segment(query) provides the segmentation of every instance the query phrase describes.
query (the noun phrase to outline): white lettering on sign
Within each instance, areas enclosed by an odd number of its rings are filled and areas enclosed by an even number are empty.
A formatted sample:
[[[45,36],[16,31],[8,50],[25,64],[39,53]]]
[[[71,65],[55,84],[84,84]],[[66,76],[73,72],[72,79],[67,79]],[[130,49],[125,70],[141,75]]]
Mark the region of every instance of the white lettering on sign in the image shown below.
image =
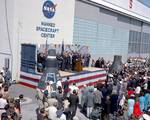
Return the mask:
[[[55,11],[54,7],[48,7],[44,6],[44,10],[50,12],[55,12]]]

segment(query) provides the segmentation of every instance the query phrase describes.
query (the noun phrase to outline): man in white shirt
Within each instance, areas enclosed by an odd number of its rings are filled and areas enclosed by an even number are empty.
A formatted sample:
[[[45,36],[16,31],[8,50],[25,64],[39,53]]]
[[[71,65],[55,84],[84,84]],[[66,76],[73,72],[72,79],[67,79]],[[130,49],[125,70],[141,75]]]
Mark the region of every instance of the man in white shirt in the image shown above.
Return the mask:
[[[139,86],[137,86],[135,90],[135,94],[139,95],[141,91],[141,87]]]
[[[66,118],[65,114],[62,114],[60,118],[60,120],[66,120]]]
[[[7,104],[7,103],[6,99],[4,99],[2,94],[0,94],[0,109],[4,109],[4,108]]]
[[[57,88],[60,87],[62,88],[62,84],[60,79],[58,82],[57,80],[56,86]]]
[[[52,92],[53,92],[53,88],[51,83],[49,82],[47,82],[46,87],[45,91],[46,89],[48,92],[48,97],[50,97]]]
[[[123,95],[119,103],[119,104],[121,107],[122,109],[123,107],[126,99],[124,95],[124,93]]]
[[[72,84],[74,85],[69,86],[70,91],[72,94],[74,90],[78,93],[79,92],[79,88],[77,87],[75,83]]]
[[[146,89],[147,91],[148,85],[148,83],[146,81],[143,86],[145,91]]]
[[[3,72],[4,71],[0,71],[0,86],[1,88],[4,81]]]
[[[139,120],[150,120],[150,116],[147,114],[143,114]]]
[[[6,111],[5,110],[4,108],[7,104],[7,101],[4,99],[2,94],[0,94],[0,117],[2,113]]]
[[[49,106],[49,107],[45,109],[48,113],[48,118],[54,120],[58,119],[57,118],[57,113],[56,115],[57,110],[56,105],[57,107],[57,102],[54,102],[52,106]]]

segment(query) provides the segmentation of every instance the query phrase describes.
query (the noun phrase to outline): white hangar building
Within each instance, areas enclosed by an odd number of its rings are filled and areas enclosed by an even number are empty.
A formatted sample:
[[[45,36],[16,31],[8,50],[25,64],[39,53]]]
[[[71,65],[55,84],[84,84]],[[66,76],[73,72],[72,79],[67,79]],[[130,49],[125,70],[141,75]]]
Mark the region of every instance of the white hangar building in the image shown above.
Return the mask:
[[[9,65],[10,70],[12,71],[13,79],[19,79],[20,74],[21,60],[21,44],[25,43],[30,44],[45,44],[46,39],[48,43],[61,44],[63,39],[65,44],[77,44],[89,46],[90,52],[93,59],[97,59],[99,57],[103,57],[107,60],[112,60],[114,55],[122,55],[123,61],[125,61],[129,56],[148,57],[150,56],[150,8],[138,0],[0,0],[0,62],[0,70],[1,68]]]

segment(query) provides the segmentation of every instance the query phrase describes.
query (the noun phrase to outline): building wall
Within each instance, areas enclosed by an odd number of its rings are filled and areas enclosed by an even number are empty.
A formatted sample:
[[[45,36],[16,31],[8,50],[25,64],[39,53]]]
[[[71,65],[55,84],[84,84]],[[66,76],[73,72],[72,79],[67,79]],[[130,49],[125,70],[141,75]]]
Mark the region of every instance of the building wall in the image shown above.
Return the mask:
[[[5,68],[5,59],[9,59],[10,60],[9,67],[10,71],[12,68],[12,64],[11,66],[12,58],[12,50],[13,46],[12,45],[13,41],[12,37],[13,39],[13,25],[14,19],[13,21],[14,9],[14,0],[8,1],[10,0],[0,0],[0,16],[1,14],[0,21],[0,71],[4,66]]]
[[[142,23],[141,31],[139,32],[134,30],[130,30],[129,44],[128,55],[129,56],[133,56],[146,57],[150,57],[150,30],[149,32],[150,28],[150,25],[146,23]]]
[[[125,61],[126,60],[128,56],[139,56],[140,53],[142,57],[148,54],[143,51],[149,51],[147,50],[142,50],[145,49],[145,46],[142,47],[142,43],[140,39],[140,37],[142,22],[132,18],[122,15],[106,9],[79,1],[76,1],[75,8],[75,13],[74,34],[74,43],[79,44],[87,45],[90,47],[91,53],[93,58],[96,59],[99,57],[105,57],[105,59],[109,60],[113,60],[113,56],[116,55],[122,55],[123,57],[123,61]],[[144,22],[142,31],[144,32],[148,32],[150,28],[148,24],[147,26]],[[137,37],[134,37],[133,39],[133,35]],[[143,43],[145,42],[144,40]]]
[[[73,0],[50,0],[56,5],[56,9],[54,17],[50,18],[50,19],[45,17],[43,13],[43,8],[44,2],[48,1],[46,0],[15,0],[16,2],[16,7],[15,16],[17,24],[16,27],[20,29],[19,30],[22,44],[23,43],[41,44],[45,44],[46,40],[47,40],[48,45],[50,43],[54,43],[58,44],[62,43],[63,40],[63,38],[65,43],[70,44],[72,43],[73,33],[74,12],[74,5],[75,1]],[[46,32],[41,30],[37,30],[37,27],[43,27],[52,29],[56,29],[59,31],[53,32]],[[41,25],[41,22],[52,24],[50,23],[55,24],[55,27]],[[55,36],[56,37],[52,37],[42,36],[42,33],[47,34],[54,34]]]
[[[115,9],[115,11],[119,11],[125,14],[127,14],[133,17],[135,17],[139,19],[141,19],[145,21],[150,22],[150,15],[149,17],[150,10],[148,6],[146,6],[137,0],[131,0],[133,1],[129,0],[90,0],[98,4],[102,5],[106,7],[108,7],[112,9]],[[89,0],[85,0],[83,1],[87,1]]]
[[[142,31],[143,31],[142,35],[141,46],[141,52],[143,55],[144,53],[146,57],[150,57],[150,24],[143,23]]]
[[[10,64],[12,63],[11,67],[12,71],[13,79],[18,80],[20,75],[20,70],[21,48],[21,43],[37,44],[37,45],[46,43],[46,39],[48,44],[51,43],[58,44],[62,43],[63,39],[65,44],[72,44],[73,34],[74,11],[75,1],[73,0],[54,0],[52,1],[56,7],[56,9],[54,17],[50,19],[46,18],[43,13],[43,8],[44,2],[48,1],[46,0],[0,0],[0,16],[1,14],[0,23],[0,43],[1,41],[0,48],[0,68],[1,70],[3,66],[4,68],[5,58],[10,58],[11,60]],[[47,31],[37,30],[37,27],[44,27],[48,29],[57,29],[56,33]],[[42,33],[46,34],[50,34],[54,33],[56,37],[45,37],[41,36]],[[49,23],[55,25],[53,26],[45,26],[40,23],[42,22]],[[50,10],[49,8],[46,10]]]
[[[128,48],[128,38],[129,34],[128,30],[127,30],[120,28],[114,27],[109,25],[101,24],[94,23],[93,21],[86,20],[77,18],[76,20],[75,18],[74,39],[74,43],[77,44],[85,45],[89,46],[91,55],[92,55],[92,58],[96,59],[99,57],[103,57],[108,60],[113,59],[113,55],[120,55],[124,56],[123,59],[125,59],[127,54]]]
[[[150,24],[144,23],[143,24],[143,32],[149,33],[150,35]]]
[[[76,1],[75,8],[75,15],[74,32],[74,43],[79,44],[88,45],[90,49],[91,54],[94,59],[96,59],[99,57],[103,57],[108,60],[109,60],[113,59],[113,55],[120,55],[125,56],[127,55],[128,43],[129,31],[125,28],[120,27],[122,26],[121,22],[120,21],[120,26],[117,25],[117,14],[98,7],[92,6],[79,1]],[[124,36],[121,36],[121,33],[126,33],[122,35]],[[122,58],[125,59],[126,57]],[[125,24],[127,23],[122,23]],[[121,42],[120,40],[121,38]],[[123,43],[123,47],[122,45]]]

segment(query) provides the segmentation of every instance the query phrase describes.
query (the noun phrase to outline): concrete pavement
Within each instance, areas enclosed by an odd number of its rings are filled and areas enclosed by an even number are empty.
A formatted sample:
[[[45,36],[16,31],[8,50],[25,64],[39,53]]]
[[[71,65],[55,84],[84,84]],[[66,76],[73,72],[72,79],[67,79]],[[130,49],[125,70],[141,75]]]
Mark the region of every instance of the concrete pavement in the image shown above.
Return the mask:
[[[10,95],[13,97],[17,98],[20,94],[23,94],[26,99],[27,97],[27,101],[21,105],[22,115],[22,120],[36,120],[36,110],[38,107],[35,97],[36,93],[36,90],[17,84],[15,84],[11,86],[9,92],[10,90]],[[79,109],[78,108],[76,116],[80,119],[78,120],[88,120],[82,113],[81,114]]]

